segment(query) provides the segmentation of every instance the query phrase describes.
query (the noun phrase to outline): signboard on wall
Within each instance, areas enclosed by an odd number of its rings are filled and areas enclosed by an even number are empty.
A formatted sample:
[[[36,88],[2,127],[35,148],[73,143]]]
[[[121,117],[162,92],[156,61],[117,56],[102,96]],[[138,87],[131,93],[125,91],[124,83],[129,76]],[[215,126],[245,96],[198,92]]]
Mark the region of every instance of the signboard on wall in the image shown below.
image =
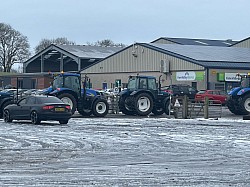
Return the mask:
[[[240,81],[240,77],[235,75],[238,73],[225,73],[225,81],[232,82],[239,82]]]
[[[179,81],[189,81],[200,80],[204,80],[204,72],[200,71],[202,72],[186,71],[188,72],[176,72],[176,80]]]

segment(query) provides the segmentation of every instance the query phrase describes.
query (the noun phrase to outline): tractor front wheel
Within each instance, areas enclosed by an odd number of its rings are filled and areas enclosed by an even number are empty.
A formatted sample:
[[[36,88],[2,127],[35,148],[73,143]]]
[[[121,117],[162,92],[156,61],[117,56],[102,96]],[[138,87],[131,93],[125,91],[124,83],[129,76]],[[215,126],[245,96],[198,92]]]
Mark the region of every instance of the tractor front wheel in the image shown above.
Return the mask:
[[[94,116],[99,117],[103,117],[107,115],[109,108],[109,106],[106,100],[104,99],[97,99],[93,104],[93,112]]]
[[[123,114],[128,115],[135,115],[135,111],[133,110],[132,109],[134,102],[133,97],[122,97],[121,99],[120,97],[119,104],[119,109]]]

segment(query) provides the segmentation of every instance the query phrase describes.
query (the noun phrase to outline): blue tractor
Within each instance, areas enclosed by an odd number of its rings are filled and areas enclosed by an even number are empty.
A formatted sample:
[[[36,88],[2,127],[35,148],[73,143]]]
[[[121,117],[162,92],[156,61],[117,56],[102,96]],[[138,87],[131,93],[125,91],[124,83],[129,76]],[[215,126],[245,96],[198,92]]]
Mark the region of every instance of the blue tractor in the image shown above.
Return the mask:
[[[164,113],[169,114],[170,108],[170,94],[166,92],[161,91],[160,81],[159,77],[158,86],[157,85],[156,77],[150,76],[136,75],[138,76],[131,76],[129,77],[127,89],[125,89],[119,93],[119,110],[123,113],[127,115],[133,115],[146,116],[150,114],[151,112],[155,115],[160,115]]]
[[[92,89],[87,89],[88,80],[89,80],[87,76],[84,77],[83,85],[82,89],[82,84],[81,75],[76,73],[61,73],[59,74],[54,74],[53,77],[53,81],[51,85],[48,89],[44,90],[45,94],[46,94],[58,97],[60,99],[65,103],[69,104],[70,105],[72,110],[72,114],[74,114],[76,110],[83,116],[89,116],[93,114],[94,116],[99,117],[103,117],[107,115],[109,108],[109,106],[106,99],[97,91]]]
[[[246,75],[239,75],[238,73],[237,77],[238,75],[241,79],[241,85],[238,87],[234,88],[228,93],[229,95],[227,102],[228,109],[233,113],[237,115],[246,115],[250,113],[250,74]]]

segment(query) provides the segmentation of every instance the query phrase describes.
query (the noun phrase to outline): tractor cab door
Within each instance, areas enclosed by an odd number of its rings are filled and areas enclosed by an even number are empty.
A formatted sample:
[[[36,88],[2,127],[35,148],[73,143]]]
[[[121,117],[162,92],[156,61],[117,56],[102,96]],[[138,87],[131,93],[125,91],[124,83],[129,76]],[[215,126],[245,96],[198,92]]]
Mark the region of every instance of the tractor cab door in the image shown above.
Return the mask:
[[[79,98],[81,93],[80,82],[79,77],[75,76],[66,76],[64,80],[64,87],[72,89],[76,94],[77,92],[77,94]]]
[[[147,80],[148,84],[148,90],[149,90],[154,94],[152,95],[157,96],[159,91],[157,88],[157,86],[156,79],[152,78],[148,78]]]

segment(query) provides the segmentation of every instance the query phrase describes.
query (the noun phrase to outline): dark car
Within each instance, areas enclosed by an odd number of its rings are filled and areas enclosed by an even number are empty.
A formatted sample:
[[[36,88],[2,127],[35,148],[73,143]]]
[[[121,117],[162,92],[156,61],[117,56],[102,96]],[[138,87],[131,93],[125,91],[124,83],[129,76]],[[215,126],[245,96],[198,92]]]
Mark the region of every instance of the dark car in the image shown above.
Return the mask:
[[[208,98],[209,102],[219,104],[225,105],[225,104],[227,100],[228,96],[226,92],[221,90],[202,90],[198,92],[195,97],[195,100],[199,102],[204,102],[206,96]]]
[[[164,87],[161,88],[161,90],[169,93],[173,95],[174,96],[182,96],[186,95],[190,98],[188,99],[195,99],[195,96],[198,91],[196,89],[189,85],[183,84],[174,84],[176,85],[171,85]]]
[[[64,103],[59,99],[57,97],[51,96],[33,95],[35,96],[28,96],[21,99],[15,104],[13,104],[9,105],[4,108],[3,117],[4,121],[7,122],[12,122],[12,120],[30,120],[34,124],[38,124],[42,121],[52,120],[59,121],[60,124],[67,124],[71,116],[71,110],[70,105]]]

